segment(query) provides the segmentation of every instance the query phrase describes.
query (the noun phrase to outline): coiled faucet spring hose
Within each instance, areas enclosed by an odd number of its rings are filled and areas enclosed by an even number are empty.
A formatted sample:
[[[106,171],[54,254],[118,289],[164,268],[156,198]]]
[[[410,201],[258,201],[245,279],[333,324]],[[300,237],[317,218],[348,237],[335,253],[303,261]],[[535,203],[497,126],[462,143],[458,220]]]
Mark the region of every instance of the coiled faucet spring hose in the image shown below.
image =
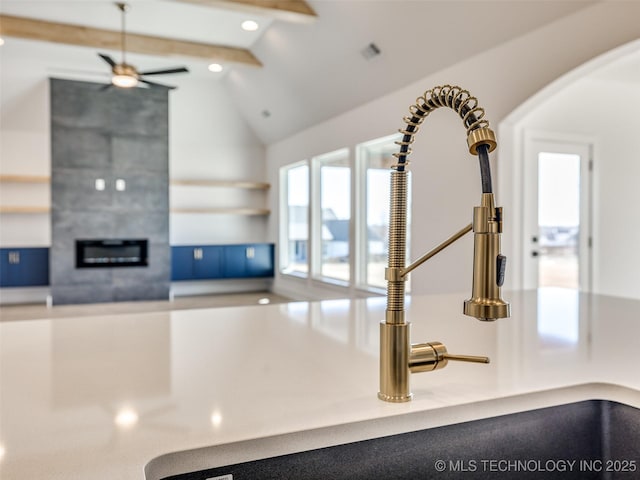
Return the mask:
[[[489,121],[484,119],[485,113],[484,109],[478,105],[478,100],[467,91],[458,86],[444,85],[428,90],[409,107],[410,115],[402,119],[408,125],[399,131],[403,134],[402,140],[396,142],[401,150],[393,155],[398,159],[391,177],[391,197],[389,230],[388,265],[390,269],[404,268],[406,252],[407,183],[407,174],[408,158],[411,153],[411,145],[424,119],[435,109],[446,106],[456,111],[462,120],[468,137],[473,131],[482,128],[489,129]],[[404,294],[405,284],[404,279],[395,278],[388,279],[387,294],[387,323],[404,323],[403,313],[404,309]],[[479,158],[482,189],[482,193],[492,193],[492,184],[489,160],[489,145],[481,144],[475,149]]]
[[[399,171],[403,171],[408,165],[408,157],[412,152],[410,146],[424,119],[434,110],[441,107],[448,107],[457,112],[461,119],[468,135],[476,129],[489,127],[489,121],[484,119],[485,113],[484,108],[479,106],[477,98],[471,95],[469,91],[457,86],[445,85],[428,90],[409,107],[410,115],[402,119],[407,124],[406,128],[399,130],[403,135],[402,139],[395,143],[400,146],[400,151],[394,154],[398,160],[394,168]],[[492,193],[492,184],[487,145],[479,145],[478,150],[482,187],[483,193]]]

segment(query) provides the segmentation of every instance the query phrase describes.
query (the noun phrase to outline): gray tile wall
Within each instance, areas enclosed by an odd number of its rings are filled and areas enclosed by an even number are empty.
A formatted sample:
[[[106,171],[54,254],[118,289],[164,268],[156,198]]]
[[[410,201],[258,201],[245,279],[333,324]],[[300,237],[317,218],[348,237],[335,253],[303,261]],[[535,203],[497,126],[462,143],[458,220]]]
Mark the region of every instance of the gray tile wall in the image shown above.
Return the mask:
[[[168,128],[168,92],[163,89],[136,88],[127,90],[114,88],[103,90],[103,85],[69,80],[51,79],[52,216],[52,243],[50,255],[50,281],[54,304],[168,299],[170,283]],[[75,240],[96,238],[145,238],[149,240],[149,267],[75,269]],[[106,187],[102,192],[95,189],[96,178],[105,179]],[[126,181],[126,191],[115,190],[116,178]]]

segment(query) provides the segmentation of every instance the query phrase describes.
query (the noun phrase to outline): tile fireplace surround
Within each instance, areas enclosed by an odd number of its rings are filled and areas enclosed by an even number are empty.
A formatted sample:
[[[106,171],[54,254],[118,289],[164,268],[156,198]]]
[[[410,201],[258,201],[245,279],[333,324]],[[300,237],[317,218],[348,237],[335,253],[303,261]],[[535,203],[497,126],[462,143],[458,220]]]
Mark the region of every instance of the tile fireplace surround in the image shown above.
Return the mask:
[[[50,271],[51,291],[54,304],[64,304],[168,299],[170,280],[168,145],[168,93],[162,89],[104,89],[102,84],[55,79],[51,79],[52,211],[52,244],[50,254]],[[76,269],[75,246],[77,240],[90,239],[148,239],[148,266],[137,266]]]

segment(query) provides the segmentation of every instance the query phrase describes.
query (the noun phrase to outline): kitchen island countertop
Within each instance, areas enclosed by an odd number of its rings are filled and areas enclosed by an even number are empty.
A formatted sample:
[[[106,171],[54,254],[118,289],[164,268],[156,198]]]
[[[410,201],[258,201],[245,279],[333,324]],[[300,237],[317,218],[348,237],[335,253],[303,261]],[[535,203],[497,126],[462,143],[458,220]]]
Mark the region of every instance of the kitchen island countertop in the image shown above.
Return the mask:
[[[490,356],[490,365],[454,363],[437,372],[412,375],[413,402],[392,405],[378,400],[378,324],[384,317],[385,299],[380,297],[180,311],[50,319],[0,323],[0,477],[39,479],[141,479],[156,478],[206,466],[194,453],[199,449],[293,433],[351,425],[344,440],[364,438],[369,434],[357,429],[371,420],[390,420],[377,425],[376,435],[418,414],[423,428],[591,398],[607,398],[640,407],[640,348],[640,301],[588,294],[562,289],[543,289],[535,291],[505,292],[504,297],[512,303],[512,317],[487,324],[461,315],[463,295],[413,296],[406,301],[413,342],[442,341],[451,353]],[[297,449],[326,445],[310,438],[308,445],[298,444]],[[166,453],[192,451],[180,457]],[[261,454],[283,453],[267,449]]]

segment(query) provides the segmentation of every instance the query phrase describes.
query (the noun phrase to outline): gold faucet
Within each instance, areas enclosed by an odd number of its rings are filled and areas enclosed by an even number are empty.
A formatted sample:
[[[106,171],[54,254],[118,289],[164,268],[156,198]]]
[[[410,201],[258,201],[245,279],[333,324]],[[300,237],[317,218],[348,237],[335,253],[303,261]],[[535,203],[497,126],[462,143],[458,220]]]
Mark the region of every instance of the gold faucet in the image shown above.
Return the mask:
[[[385,319],[380,325],[380,390],[377,396],[382,400],[392,402],[404,402],[412,399],[409,378],[411,373],[431,371],[445,367],[449,360],[483,363],[489,363],[489,359],[484,357],[449,354],[441,342],[410,343],[410,323],[406,322],[404,306],[405,281],[410,272],[472,230],[474,234],[474,253],[472,295],[470,299],[464,302],[463,313],[487,322],[510,316],[510,305],[501,298],[501,287],[503,283],[507,258],[500,253],[500,236],[502,232],[502,207],[496,208],[492,191],[489,161],[489,154],[497,145],[494,132],[490,129],[488,120],[484,119],[484,109],[479,107],[477,99],[467,91],[457,86],[443,85],[427,91],[409,108],[410,116],[403,118],[407,126],[399,132],[403,134],[402,140],[396,142],[400,147],[400,151],[394,155],[398,160],[391,173],[391,185],[388,268],[384,271],[387,282],[387,305]],[[479,157],[482,186],[481,205],[474,208],[473,223],[467,226],[410,265],[405,267],[407,218],[407,167],[413,139],[423,121],[434,109],[447,106],[459,114],[466,129],[469,152]]]

